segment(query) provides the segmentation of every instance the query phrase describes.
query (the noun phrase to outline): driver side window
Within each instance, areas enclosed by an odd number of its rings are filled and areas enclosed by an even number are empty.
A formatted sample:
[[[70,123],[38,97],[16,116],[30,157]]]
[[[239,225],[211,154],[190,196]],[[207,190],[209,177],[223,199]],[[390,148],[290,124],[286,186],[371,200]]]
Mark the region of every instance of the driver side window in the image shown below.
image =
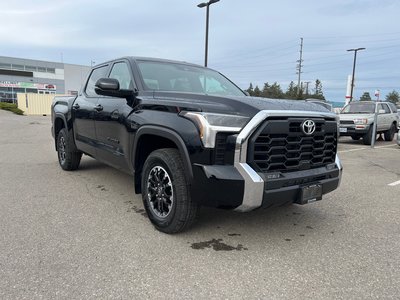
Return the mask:
[[[124,62],[118,62],[113,65],[109,78],[117,79],[119,81],[120,89],[131,90],[133,89],[133,83],[131,75],[129,69],[128,65]]]

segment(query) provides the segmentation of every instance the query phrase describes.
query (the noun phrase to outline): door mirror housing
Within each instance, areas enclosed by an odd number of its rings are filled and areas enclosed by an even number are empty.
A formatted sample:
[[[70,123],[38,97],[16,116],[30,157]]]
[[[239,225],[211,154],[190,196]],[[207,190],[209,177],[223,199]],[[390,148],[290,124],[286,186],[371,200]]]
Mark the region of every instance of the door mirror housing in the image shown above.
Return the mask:
[[[133,90],[125,89],[120,89],[119,81],[117,79],[111,78],[101,78],[99,79],[98,79],[95,85],[95,92],[99,95],[114,97],[123,98],[128,98],[136,96]]]

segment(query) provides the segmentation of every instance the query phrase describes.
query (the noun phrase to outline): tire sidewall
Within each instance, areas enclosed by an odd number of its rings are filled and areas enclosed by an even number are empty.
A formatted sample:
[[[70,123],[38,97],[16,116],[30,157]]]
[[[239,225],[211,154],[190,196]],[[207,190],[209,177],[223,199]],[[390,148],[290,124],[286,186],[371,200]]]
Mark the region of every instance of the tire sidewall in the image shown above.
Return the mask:
[[[57,150],[58,148],[57,154],[59,163],[62,168],[65,169],[67,164],[69,152],[69,146],[68,137],[66,133],[65,134],[65,129],[61,129],[57,137]],[[59,150],[60,145],[60,141],[62,137],[64,138],[65,142],[65,150],[64,148],[65,154],[65,159],[62,163],[62,161],[60,158],[60,148]]]
[[[175,181],[175,175],[168,163],[163,160],[160,156],[152,156],[145,162],[144,169],[142,180],[142,196],[145,208],[149,218],[156,227],[165,228],[169,226],[173,221],[176,213],[177,203],[181,196],[182,195],[177,194],[178,192],[176,188]],[[151,170],[157,166],[164,168],[170,178],[172,183],[173,197],[173,203],[171,209],[171,211],[166,218],[161,218],[155,214],[150,206],[152,206],[148,198],[147,193],[148,193],[147,186],[148,177]]]

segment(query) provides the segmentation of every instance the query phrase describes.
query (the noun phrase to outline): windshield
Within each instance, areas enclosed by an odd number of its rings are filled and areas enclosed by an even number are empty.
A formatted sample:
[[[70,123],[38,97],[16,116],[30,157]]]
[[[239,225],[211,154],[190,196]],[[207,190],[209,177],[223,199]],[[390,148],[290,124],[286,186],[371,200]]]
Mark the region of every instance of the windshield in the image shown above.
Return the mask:
[[[138,66],[143,79],[144,86],[146,90],[172,91],[181,92],[228,96],[244,96],[245,94],[235,85],[225,77],[215,71],[208,69],[184,64],[168,62],[138,61]]]
[[[351,103],[344,107],[342,111],[341,112],[342,114],[351,113],[374,113],[375,111],[375,104],[373,103],[364,103],[359,102],[355,103]]]

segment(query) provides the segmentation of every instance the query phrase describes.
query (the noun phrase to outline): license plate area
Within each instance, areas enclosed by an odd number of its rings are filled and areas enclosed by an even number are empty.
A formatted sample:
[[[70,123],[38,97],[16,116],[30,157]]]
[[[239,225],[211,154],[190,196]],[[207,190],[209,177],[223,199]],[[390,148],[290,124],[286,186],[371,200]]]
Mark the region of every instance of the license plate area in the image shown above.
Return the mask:
[[[347,133],[347,128],[345,128],[341,127],[340,129],[339,127],[339,132],[343,133]]]
[[[314,202],[322,199],[322,185],[320,184],[312,184],[314,185],[304,186],[301,189],[299,201],[298,203],[303,205],[306,204]]]

